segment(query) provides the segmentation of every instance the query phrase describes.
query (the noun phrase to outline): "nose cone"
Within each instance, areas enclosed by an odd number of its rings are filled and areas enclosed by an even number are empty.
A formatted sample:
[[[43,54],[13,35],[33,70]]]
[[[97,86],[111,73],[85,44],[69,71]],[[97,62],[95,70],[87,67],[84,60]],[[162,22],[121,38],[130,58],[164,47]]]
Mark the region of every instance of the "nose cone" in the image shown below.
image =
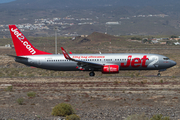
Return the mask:
[[[171,61],[171,66],[175,66],[176,64],[176,62],[172,60]]]

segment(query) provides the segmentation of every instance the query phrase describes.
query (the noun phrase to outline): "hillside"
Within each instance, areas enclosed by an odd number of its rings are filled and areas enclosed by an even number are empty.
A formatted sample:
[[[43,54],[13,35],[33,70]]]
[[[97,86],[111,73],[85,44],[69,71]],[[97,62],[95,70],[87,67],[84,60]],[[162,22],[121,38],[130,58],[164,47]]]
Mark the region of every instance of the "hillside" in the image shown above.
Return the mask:
[[[170,0],[172,1],[166,0],[150,0],[152,1],[146,0],[135,0],[137,1],[131,0],[110,0],[112,1],[106,0],[75,0],[77,1],[71,0],[16,0],[16,1],[6,4],[8,5],[12,5],[10,6],[16,8],[20,6],[22,7],[20,8],[25,8],[40,9],[45,8],[49,9],[49,8],[53,9],[62,8],[82,8],[92,8],[97,7],[114,6],[128,6],[135,7],[152,6],[175,6],[179,4],[180,4],[180,1],[178,0]]]
[[[180,1],[176,0],[169,1],[159,0],[158,1],[152,0],[153,1],[141,0],[134,1],[132,0],[111,0],[113,1],[105,0],[88,0],[75,0],[77,1],[69,0],[17,0],[12,2],[4,4],[0,4],[0,25],[15,24],[36,24],[34,19],[44,19],[63,18],[67,18],[68,15],[75,20],[74,21],[64,20],[60,22],[68,23],[72,22],[74,24],[68,26],[62,25],[44,24],[50,28],[49,31],[37,31],[39,30],[28,31],[26,32],[30,32],[28,35],[42,36],[42,34],[38,35],[39,32],[45,33],[46,36],[51,36],[55,34],[53,30],[54,26],[58,26],[61,31],[61,35],[75,32],[79,35],[84,34],[88,35],[94,32],[99,32],[103,33],[107,32],[108,34],[115,35],[173,35],[179,35],[180,24],[179,20],[180,12]],[[120,25],[114,25],[107,26],[105,22],[115,22],[117,21],[121,23]],[[90,21],[82,21],[75,19],[88,18],[93,19]],[[152,15],[155,17],[133,17],[133,16],[143,15],[145,16]],[[1,37],[6,36],[10,33],[0,32]],[[167,15],[167,17],[160,17],[156,15]],[[78,23],[86,23],[82,25],[78,25]],[[85,24],[89,22],[93,24]]]

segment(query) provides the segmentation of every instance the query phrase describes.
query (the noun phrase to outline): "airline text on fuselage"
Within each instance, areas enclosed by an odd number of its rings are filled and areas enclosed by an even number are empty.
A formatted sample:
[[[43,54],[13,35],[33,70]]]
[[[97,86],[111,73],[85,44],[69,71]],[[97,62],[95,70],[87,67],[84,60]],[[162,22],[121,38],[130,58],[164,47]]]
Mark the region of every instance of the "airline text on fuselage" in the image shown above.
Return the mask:
[[[82,59],[95,58],[105,58],[105,56],[73,56],[72,58],[78,59]]]
[[[146,65],[146,60],[148,60],[147,56],[146,55],[143,56],[143,58],[139,58],[137,57],[137,58],[134,58],[132,59],[132,55],[130,55],[128,56],[127,63],[126,63],[126,66],[125,63],[121,63],[121,65],[120,65],[121,67],[126,68],[129,67],[131,65],[133,68],[137,68],[141,66],[145,68],[148,66]],[[132,59],[132,60],[131,60]]]

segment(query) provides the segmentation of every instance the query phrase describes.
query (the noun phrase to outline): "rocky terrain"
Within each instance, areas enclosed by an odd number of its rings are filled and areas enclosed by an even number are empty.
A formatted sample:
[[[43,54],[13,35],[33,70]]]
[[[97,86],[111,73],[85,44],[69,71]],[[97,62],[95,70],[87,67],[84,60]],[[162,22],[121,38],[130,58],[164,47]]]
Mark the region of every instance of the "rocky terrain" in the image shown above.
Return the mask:
[[[163,114],[164,116],[168,116],[173,120],[180,119],[180,105],[179,107],[180,99],[179,97],[180,93],[180,78],[172,77],[92,77],[94,78],[86,77],[78,77],[70,78],[72,77],[46,78],[39,77],[35,78],[0,78],[0,113],[1,119],[14,119],[12,120],[37,119],[58,120],[62,117],[56,117],[51,115],[52,109],[55,105],[64,102],[69,103],[75,108],[76,114],[80,116],[82,120],[122,120],[129,115],[136,114],[144,114],[149,118],[156,114]],[[36,97],[30,99],[26,94],[31,91],[36,92]],[[23,105],[19,105],[17,102],[17,98],[24,98]],[[13,87],[12,91],[8,91],[6,87],[10,85],[14,86]]]

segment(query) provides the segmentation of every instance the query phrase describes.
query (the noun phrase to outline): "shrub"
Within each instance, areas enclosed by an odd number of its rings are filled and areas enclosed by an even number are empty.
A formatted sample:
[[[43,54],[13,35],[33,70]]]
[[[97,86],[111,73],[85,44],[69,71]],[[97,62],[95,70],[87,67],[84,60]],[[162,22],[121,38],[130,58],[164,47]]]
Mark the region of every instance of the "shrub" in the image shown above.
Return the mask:
[[[75,114],[73,114],[69,116],[66,116],[65,120],[80,120],[80,117]]]
[[[13,86],[8,86],[6,89],[6,91],[10,91],[10,93],[13,89]]]
[[[114,85],[117,85],[121,82],[118,81],[114,81]]]
[[[159,114],[155,115],[149,120],[170,120],[170,118],[168,117],[164,117],[163,115]]]
[[[135,114],[130,116],[129,116],[124,120],[150,120],[143,114],[139,115]]]
[[[17,101],[18,104],[21,105],[23,104],[24,99],[22,98],[18,98]]]
[[[36,93],[34,92],[28,92],[27,95],[28,97],[32,97],[31,98],[36,96]]]
[[[160,83],[163,84],[163,80],[160,80]]]
[[[131,40],[143,40],[141,38],[137,37],[132,37]]]
[[[178,36],[173,35],[169,38],[178,38]]]
[[[63,117],[70,115],[74,113],[74,111],[71,105],[66,103],[62,103],[57,105],[53,108],[52,113],[52,115],[57,116],[65,116]]]

